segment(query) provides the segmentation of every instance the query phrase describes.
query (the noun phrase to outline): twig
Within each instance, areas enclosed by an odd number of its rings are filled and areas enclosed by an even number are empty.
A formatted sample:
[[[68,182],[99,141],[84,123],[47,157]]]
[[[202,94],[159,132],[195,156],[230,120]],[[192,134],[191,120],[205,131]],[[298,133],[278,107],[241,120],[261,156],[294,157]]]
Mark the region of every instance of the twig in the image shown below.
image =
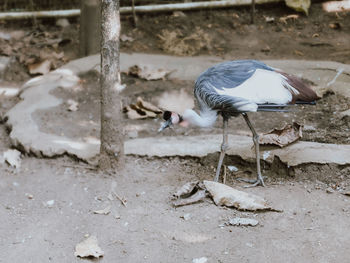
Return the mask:
[[[119,196],[115,191],[111,192],[116,196],[117,200],[118,198],[122,204],[126,207],[127,207],[127,205],[124,199]]]
[[[138,20],[136,15],[135,6],[135,0],[132,0],[132,12],[133,16],[134,26],[137,27],[137,22]]]
[[[254,24],[255,16],[255,0],[252,0],[251,5],[251,24]]]
[[[226,165],[224,165],[224,173],[223,180],[223,184],[226,184],[226,178],[227,172]]]
[[[76,168],[80,168],[84,169],[93,170],[95,171],[99,169],[96,167],[91,166],[75,165],[68,165],[64,164],[66,165],[62,165],[63,167]]]

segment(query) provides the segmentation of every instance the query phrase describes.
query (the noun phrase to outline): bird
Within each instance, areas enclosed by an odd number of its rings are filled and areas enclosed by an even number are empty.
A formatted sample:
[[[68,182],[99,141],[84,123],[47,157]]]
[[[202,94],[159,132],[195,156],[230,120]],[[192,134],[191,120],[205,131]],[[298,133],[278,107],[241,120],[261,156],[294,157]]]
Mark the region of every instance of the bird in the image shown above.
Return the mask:
[[[289,107],[293,105],[304,104],[314,105],[319,98],[313,90],[297,76],[289,74],[281,70],[271,67],[260,61],[254,60],[235,60],[231,61],[227,61],[214,65],[199,75],[194,86],[194,95],[197,101],[200,113],[199,114],[191,109],[186,109],[182,115],[178,113],[169,111],[164,111],[163,116],[164,121],[158,131],[160,132],[169,127],[175,124],[185,126],[192,125],[202,127],[211,127],[216,121],[218,116],[221,115],[223,119],[223,139],[214,181],[218,182],[222,165],[228,145],[228,135],[227,133],[228,121],[231,117],[236,117],[242,115],[251,132],[255,150],[257,175],[256,180],[250,181],[251,185],[248,187],[257,186],[265,186],[264,180],[261,173],[259,149],[259,136],[248,117],[248,113],[257,112],[282,112],[289,111]]]

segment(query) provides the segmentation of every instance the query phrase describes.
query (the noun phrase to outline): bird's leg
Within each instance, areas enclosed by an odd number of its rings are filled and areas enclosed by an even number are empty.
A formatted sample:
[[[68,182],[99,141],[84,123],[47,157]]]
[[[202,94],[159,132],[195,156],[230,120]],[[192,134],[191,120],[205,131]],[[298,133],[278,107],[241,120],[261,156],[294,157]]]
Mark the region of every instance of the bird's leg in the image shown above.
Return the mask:
[[[262,175],[261,174],[260,160],[259,145],[259,136],[252,125],[246,113],[242,113],[243,116],[245,120],[253,135],[253,140],[255,147],[256,156],[257,168],[257,179],[251,182],[253,184],[246,187],[253,187],[258,185],[265,186]],[[248,181],[246,180],[241,180],[244,181]]]
[[[218,164],[216,171],[216,174],[214,178],[214,181],[217,182],[219,181],[220,172],[223,161],[225,154],[226,151],[228,147],[228,137],[227,132],[228,120],[229,119],[225,118],[223,120],[223,141],[221,147],[221,151]]]

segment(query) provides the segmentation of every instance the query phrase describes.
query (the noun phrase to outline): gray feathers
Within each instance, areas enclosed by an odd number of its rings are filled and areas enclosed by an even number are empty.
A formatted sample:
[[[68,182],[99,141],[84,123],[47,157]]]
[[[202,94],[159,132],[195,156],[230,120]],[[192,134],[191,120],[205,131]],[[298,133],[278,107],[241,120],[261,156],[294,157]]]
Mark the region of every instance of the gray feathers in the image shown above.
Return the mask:
[[[256,69],[262,69],[274,71],[273,69],[261,62],[253,60],[238,60],[236,61],[230,61],[218,64],[208,69],[199,76],[195,83],[194,93],[199,103],[201,112],[204,108],[209,107],[213,110],[216,110],[222,113],[226,112],[229,115],[236,115],[240,112],[245,111],[257,111],[257,105],[253,102],[244,98],[227,96],[228,95],[219,95],[214,89],[235,88],[247,80],[255,73]]]
[[[272,68],[261,62],[253,60],[238,60],[236,61],[230,61],[218,64],[208,69],[200,75],[196,81],[195,86],[199,87],[204,84],[206,86],[212,86],[217,89],[228,88],[234,88],[238,86],[244,82],[248,79],[255,73],[256,69],[263,69],[267,70],[274,71]]]

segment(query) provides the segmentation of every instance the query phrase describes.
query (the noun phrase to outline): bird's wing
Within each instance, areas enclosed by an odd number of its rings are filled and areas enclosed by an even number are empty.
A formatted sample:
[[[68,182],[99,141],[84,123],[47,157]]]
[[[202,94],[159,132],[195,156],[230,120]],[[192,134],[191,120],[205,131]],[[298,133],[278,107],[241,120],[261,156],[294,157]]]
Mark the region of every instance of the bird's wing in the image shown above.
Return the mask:
[[[224,95],[220,95],[216,92],[204,93],[195,92],[195,96],[199,104],[200,111],[203,112],[207,111],[208,109],[217,111],[221,112],[225,112],[229,114],[234,115],[240,112],[253,112],[257,111],[258,105],[251,101],[243,98]]]
[[[199,76],[196,82],[196,87],[200,87],[203,82],[207,82],[217,89],[232,89],[239,86],[246,81],[251,78],[257,69],[262,69],[268,71],[273,71],[273,69],[265,64],[261,62],[253,60],[238,60],[232,61],[225,62],[215,65],[204,72]]]
[[[274,104],[281,105],[285,105],[294,103],[298,101],[310,102],[316,100],[317,96],[314,91],[305,85],[301,80],[296,77],[274,69],[261,62],[250,60],[240,60],[225,62],[211,67],[200,75],[195,84],[195,95],[199,102],[200,107],[230,111],[240,112],[249,111],[257,111],[258,105]]]

